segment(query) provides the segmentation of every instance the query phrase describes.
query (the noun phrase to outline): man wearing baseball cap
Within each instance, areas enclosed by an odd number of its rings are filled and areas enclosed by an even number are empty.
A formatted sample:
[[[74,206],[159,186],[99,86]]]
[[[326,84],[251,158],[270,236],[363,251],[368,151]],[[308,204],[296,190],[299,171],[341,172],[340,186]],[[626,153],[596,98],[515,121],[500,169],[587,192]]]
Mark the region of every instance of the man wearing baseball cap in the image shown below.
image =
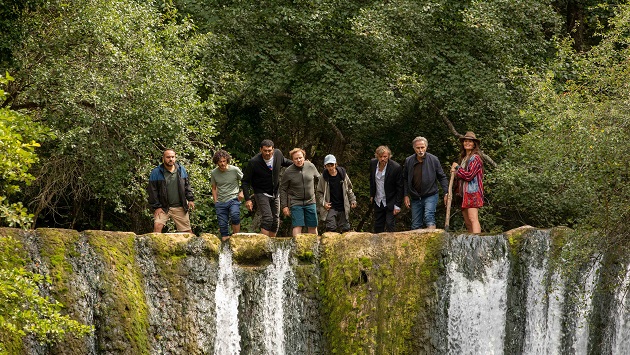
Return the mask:
[[[334,155],[330,154],[324,158],[324,170],[318,182],[316,194],[318,202],[318,209],[321,220],[325,221],[326,227],[326,231],[334,232],[340,229],[342,233],[351,230],[349,219],[349,215],[350,209],[356,207],[356,198],[352,189],[352,184],[345,169],[337,165],[336,159]]]

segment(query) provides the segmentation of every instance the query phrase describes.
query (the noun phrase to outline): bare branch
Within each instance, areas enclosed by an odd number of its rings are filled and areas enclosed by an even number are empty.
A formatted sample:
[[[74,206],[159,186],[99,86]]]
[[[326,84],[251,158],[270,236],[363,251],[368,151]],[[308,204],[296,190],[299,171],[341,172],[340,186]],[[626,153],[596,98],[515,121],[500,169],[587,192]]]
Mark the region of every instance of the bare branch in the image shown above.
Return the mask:
[[[442,113],[437,107],[433,106],[433,107],[435,111],[439,116],[452,133],[459,139],[463,137],[463,135],[458,132],[457,131],[454,126],[453,123],[449,120],[447,116]],[[491,157],[487,155],[482,151],[480,149],[480,155],[483,160],[488,164],[493,167],[497,167],[497,165]]]
[[[463,135],[457,132],[457,131],[452,123],[448,118],[448,117],[441,112],[437,107],[433,106],[434,110],[446,125],[449,129],[458,139],[462,137],[463,137]]]
[[[36,103],[32,102],[26,102],[24,103],[23,103],[11,106],[10,108],[15,111],[23,109],[37,109],[42,107],[42,106]],[[8,98],[2,105],[3,108],[10,104],[10,100]]]

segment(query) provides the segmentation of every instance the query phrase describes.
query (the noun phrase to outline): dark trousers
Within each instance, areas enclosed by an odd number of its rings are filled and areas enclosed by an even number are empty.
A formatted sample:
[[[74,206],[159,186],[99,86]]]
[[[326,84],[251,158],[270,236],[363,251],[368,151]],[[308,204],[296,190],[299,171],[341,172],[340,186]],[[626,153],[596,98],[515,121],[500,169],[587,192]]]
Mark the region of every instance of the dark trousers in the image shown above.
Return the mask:
[[[336,232],[339,226],[342,233],[347,232],[351,230],[351,226],[347,220],[345,211],[338,211],[333,208],[331,208],[328,212],[326,219],[326,230],[330,232]]]
[[[279,197],[268,197],[261,193],[255,193],[254,196],[254,201],[257,207],[258,213],[260,213],[261,219],[261,228],[262,228],[270,232],[276,233],[278,231],[279,223],[280,202]]]
[[[380,206],[375,203],[374,206],[374,233],[389,232],[394,232],[395,222],[395,217],[393,214],[393,210],[389,210],[386,206]]]

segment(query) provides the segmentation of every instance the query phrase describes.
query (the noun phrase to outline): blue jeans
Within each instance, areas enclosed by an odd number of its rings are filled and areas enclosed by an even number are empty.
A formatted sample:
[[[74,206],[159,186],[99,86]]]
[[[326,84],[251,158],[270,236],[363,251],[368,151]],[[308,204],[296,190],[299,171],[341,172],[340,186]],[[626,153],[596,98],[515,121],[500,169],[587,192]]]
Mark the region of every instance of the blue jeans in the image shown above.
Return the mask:
[[[412,219],[411,228],[412,230],[421,228],[423,224],[423,220],[427,227],[436,225],[435,217],[435,213],[438,201],[438,192],[436,194],[429,196],[417,199],[411,199],[411,205]]]
[[[221,236],[224,237],[229,236],[229,219],[232,225],[240,225],[240,203],[237,198],[224,202],[215,202],[216,213],[219,225]]]

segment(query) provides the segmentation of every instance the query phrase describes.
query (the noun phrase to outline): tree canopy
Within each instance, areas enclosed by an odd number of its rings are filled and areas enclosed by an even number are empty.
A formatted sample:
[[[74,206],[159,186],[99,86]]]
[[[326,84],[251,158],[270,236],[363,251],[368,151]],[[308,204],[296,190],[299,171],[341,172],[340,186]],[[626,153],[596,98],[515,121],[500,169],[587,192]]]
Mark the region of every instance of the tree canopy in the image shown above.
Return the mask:
[[[52,221],[58,218],[71,222],[69,227],[134,228],[133,224],[121,223],[130,215],[137,224],[142,218],[138,212],[144,210],[146,180],[151,168],[159,163],[162,150],[168,147],[176,149],[184,160],[206,161],[215,131],[212,115],[214,101],[202,101],[196,91],[200,83],[197,62],[199,47],[206,42],[205,36],[195,34],[189,21],[177,18],[173,9],[159,9],[152,5],[133,1],[91,1],[50,1],[31,11],[22,22],[23,38],[14,53],[16,83],[11,89],[9,98],[14,109],[30,109],[38,120],[54,131],[56,138],[44,147],[35,185],[31,192],[35,213],[41,219]],[[104,222],[102,217],[106,212],[108,221]]]
[[[22,114],[7,107],[2,107],[0,111],[0,148],[3,158],[0,162],[0,221],[9,226],[27,226],[31,224],[33,215],[28,213],[27,209],[23,206],[22,201],[10,202],[16,198],[22,198],[22,185],[30,185],[35,178],[30,171],[31,166],[39,160],[35,152],[35,148],[40,147],[40,140],[49,138],[49,130],[44,126],[32,120],[29,116]],[[4,77],[0,77],[0,100],[6,99],[4,88],[14,79],[7,73]]]
[[[536,127],[506,149],[510,153],[498,169],[496,180],[498,189],[495,193],[501,211],[520,216],[513,222],[549,225],[567,224],[599,229],[611,236],[623,236],[628,234],[626,222],[630,216],[627,202],[630,192],[627,182],[630,172],[626,160],[630,153],[630,110],[628,89],[629,76],[628,55],[630,6],[626,5],[619,8],[609,31],[602,35],[602,41],[586,53],[574,53],[569,41],[560,43],[558,58],[550,70],[530,78],[532,98],[522,112],[524,116],[536,123]]]
[[[333,153],[352,175],[360,206],[351,218],[356,221],[367,211],[367,161],[377,145],[389,145],[398,161],[413,153],[409,143],[418,134],[429,139],[429,151],[439,157],[445,167],[457,157],[457,135],[472,129],[482,139],[484,152],[498,165],[486,164],[487,207],[482,210],[483,229],[504,229],[524,223],[537,225],[610,226],[605,216],[625,216],[622,202],[628,192],[611,176],[626,177],[620,162],[624,155],[624,125],[625,35],[623,22],[627,6],[614,1],[391,1],[296,1],[268,0],[258,4],[226,0],[184,0],[166,1],[104,0],[32,1],[12,2],[0,13],[3,42],[0,61],[16,80],[7,84],[3,105],[14,121],[37,130],[10,138],[32,153],[41,137],[42,145],[20,168],[26,175],[22,182],[5,185],[5,204],[25,213],[28,206],[38,225],[147,231],[151,225],[144,191],[149,170],[160,162],[162,149],[174,148],[191,174],[200,206],[194,218],[198,231],[216,228],[210,197],[211,156],[220,146],[229,150],[239,166],[257,152],[260,140],[270,137],[280,149],[304,148],[310,160],[320,164],[325,154]],[[597,211],[591,212],[584,206],[598,204]],[[603,198],[611,190],[615,197]]]

